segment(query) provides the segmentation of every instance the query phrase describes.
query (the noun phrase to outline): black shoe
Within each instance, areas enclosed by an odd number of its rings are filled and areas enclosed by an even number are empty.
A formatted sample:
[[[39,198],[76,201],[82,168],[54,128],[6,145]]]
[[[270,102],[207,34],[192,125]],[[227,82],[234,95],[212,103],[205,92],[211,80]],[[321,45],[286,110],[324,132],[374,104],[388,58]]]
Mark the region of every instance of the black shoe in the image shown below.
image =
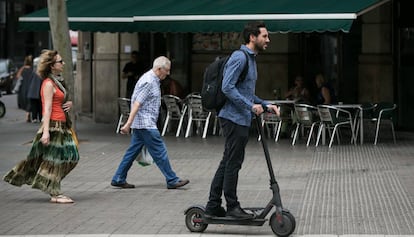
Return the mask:
[[[111,184],[112,186],[126,189],[135,188],[135,185],[129,184],[127,182],[125,183],[119,184],[121,183],[111,182]]]
[[[236,207],[227,211],[226,216],[227,217],[231,217],[237,219],[250,219],[254,218],[254,215],[246,212],[239,206]]]
[[[226,216],[226,212],[224,208],[221,206],[214,208],[206,208],[205,212],[205,216],[209,218],[214,217],[224,217]]]
[[[168,189],[174,189],[184,186],[189,183],[189,180],[187,179],[183,179],[185,180],[181,180],[174,185],[170,186],[167,186]]]

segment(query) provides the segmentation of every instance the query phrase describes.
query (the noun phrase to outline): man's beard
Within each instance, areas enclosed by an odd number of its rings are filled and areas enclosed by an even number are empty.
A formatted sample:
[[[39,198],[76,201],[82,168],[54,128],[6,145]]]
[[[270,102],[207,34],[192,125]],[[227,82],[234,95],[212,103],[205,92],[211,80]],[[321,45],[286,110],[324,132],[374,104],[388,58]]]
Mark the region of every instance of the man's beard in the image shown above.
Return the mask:
[[[258,52],[262,52],[266,50],[267,45],[266,44],[260,45],[256,43],[255,46],[256,51]]]

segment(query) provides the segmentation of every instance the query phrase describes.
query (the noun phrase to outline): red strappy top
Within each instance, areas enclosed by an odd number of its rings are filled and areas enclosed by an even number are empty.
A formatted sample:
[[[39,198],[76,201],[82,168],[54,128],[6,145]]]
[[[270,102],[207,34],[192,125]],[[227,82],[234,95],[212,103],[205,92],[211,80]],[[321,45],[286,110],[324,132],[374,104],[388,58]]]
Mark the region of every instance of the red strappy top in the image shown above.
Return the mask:
[[[42,114],[44,114],[44,107],[45,109],[44,102],[43,90],[44,88],[45,82],[49,81],[53,84],[56,91],[53,95],[52,102],[52,110],[50,119],[52,120],[61,121],[66,121],[66,119],[65,114],[63,110],[62,105],[64,101],[64,94],[54,82],[51,78],[45,78],[42,84],[41,90],[42,110]]]

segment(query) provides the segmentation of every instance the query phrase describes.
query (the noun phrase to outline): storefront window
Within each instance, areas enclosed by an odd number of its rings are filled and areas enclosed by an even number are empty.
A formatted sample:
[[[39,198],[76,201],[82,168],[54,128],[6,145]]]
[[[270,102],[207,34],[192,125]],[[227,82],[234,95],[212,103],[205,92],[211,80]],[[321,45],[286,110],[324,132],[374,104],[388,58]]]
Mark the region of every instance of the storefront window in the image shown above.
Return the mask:
[[[239,48],[242,42],[242,40],[239,33],[232,32],[234,33],[197,33],[193,35],[192,50],[195,51],[212,51],[233,50]]]

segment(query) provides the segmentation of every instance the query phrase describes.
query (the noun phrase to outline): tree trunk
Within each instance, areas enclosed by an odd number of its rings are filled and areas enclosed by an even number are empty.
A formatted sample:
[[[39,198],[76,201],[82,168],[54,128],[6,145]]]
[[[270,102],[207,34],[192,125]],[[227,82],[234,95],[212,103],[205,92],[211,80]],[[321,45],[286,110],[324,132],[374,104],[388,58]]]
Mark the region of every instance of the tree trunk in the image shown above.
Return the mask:
[[[76,122],[73,118],[75,117],[73,112],[76,105],[74,99],[74,84],[73,67],[71,45],[66,5],[66,0],[47,0],[48,6],[49,21],[51,32],[53,48],[58,51],[65,63],[63,75],[65,82],[69,100],[73,100],[73,107],[70,111],[70,116],[73,122],[72,125],[75,129]]]

